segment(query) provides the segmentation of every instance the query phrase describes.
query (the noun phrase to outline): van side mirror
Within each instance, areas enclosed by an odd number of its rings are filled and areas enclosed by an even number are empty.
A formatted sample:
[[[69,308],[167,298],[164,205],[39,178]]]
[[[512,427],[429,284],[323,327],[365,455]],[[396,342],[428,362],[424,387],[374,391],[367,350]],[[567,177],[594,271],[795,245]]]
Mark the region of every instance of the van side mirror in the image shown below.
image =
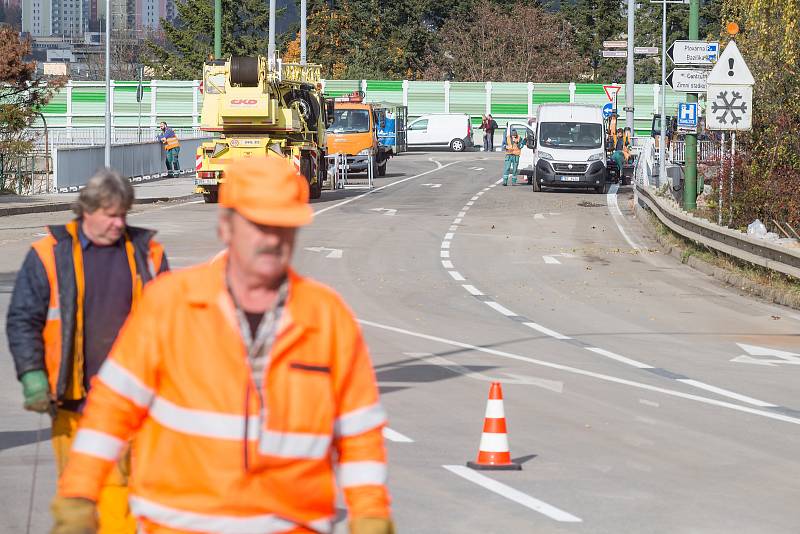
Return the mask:
[[[535,149],[536,145],[536,141],[535,138],[529,136],[529,137],[526,138],[526,147],[529,149]]]

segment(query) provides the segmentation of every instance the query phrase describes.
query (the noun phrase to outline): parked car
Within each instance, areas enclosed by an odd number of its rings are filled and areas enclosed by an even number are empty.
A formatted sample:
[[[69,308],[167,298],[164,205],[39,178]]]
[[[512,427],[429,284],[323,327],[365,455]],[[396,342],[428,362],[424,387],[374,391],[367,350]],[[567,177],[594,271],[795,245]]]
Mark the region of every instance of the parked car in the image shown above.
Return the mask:
[[[409,146],[448,146],[452,151],[460,152],[473,147],[471,118],[466,114],[451,113],[449,114],[425,114],[410,122],[407,128],[407,141]]]
[[[543,187],[593,188],[597,193],[605,193],[608,183],[608,173],[606,163],[606,138],[602,111],[599,106],[571,104],[541,104],[538,109],[535,136],[528,138],[527,150],[522,151],[519,167],[521,174],[533,174],[533,190],[538,191]]]

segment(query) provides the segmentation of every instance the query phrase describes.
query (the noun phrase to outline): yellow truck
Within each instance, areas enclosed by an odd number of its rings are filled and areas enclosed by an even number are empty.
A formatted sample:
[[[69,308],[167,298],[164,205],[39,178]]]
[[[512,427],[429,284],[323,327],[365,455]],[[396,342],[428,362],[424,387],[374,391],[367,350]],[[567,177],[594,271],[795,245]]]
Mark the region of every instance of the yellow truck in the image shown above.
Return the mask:
[[[326,136],[327,154],[340,154],[346,156],[348,173],[366,172],[371,161],[373,176],[385,176],[388,159],[392,156],[392,149],[380,143],[378,135],[381,118],[372,104],[363,102],[363,94],[356,92],[351,95],[337,98],[334,102],[334,114],[333,121],[329,124]]]
[[[234,57],[227,60],[212,60],[204,65],[202,88],[204,96],[201,119],[201,130],[214,133],[215,138],[202,144],[197,150],[197,175],[195,181],[196,192],[202,194],[207,203],[217,202],[219,185],[224,182],[225,165],[236,159],[258,156],[266,156],[290,158],[309,182],[311,198],[318,198],[327,172],[325,154],[325,127],[333,121],[333,106],[322,97],[320,86],[321,66],[283,63],[278,60],[271,63],[266,57]]]

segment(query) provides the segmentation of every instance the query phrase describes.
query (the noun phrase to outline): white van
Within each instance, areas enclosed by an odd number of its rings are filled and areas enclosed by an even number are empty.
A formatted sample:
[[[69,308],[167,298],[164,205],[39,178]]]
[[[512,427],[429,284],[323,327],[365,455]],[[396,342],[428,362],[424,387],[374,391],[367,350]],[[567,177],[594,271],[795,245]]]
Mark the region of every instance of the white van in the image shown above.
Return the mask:
[[[408,146],[449,146],[450,150],[460,152],[473,146],[472,129],[469,115],[465,114],[449,113],[451,114],[425,114],[410,122],[407,127],[407,140]]]
[[[528,138],[527,146],[521,151],[519,173],[532,176],[532,186],[534,191],[538,191],[543,187],[591,188],[600,193],[606,192],[608,180],[606,161],[606,138],[601,106],[550,103],[539,105],[535,127],[535,136]],[[519,131],[521,137],[525,131]]]

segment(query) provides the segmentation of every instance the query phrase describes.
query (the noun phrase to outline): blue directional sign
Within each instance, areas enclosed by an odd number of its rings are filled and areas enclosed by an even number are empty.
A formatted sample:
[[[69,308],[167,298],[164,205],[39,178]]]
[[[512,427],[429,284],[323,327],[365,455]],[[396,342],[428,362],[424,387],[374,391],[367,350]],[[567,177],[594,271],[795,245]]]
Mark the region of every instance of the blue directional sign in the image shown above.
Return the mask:
[[[678,110],[678,127],[681,129],[693,130],[697,128],[698,122],[698,103],[679,103]]]
[[[613,103],[609,102],[604,105],[602,109],[603,117],[607,119],[612,115],[613,109]]]

